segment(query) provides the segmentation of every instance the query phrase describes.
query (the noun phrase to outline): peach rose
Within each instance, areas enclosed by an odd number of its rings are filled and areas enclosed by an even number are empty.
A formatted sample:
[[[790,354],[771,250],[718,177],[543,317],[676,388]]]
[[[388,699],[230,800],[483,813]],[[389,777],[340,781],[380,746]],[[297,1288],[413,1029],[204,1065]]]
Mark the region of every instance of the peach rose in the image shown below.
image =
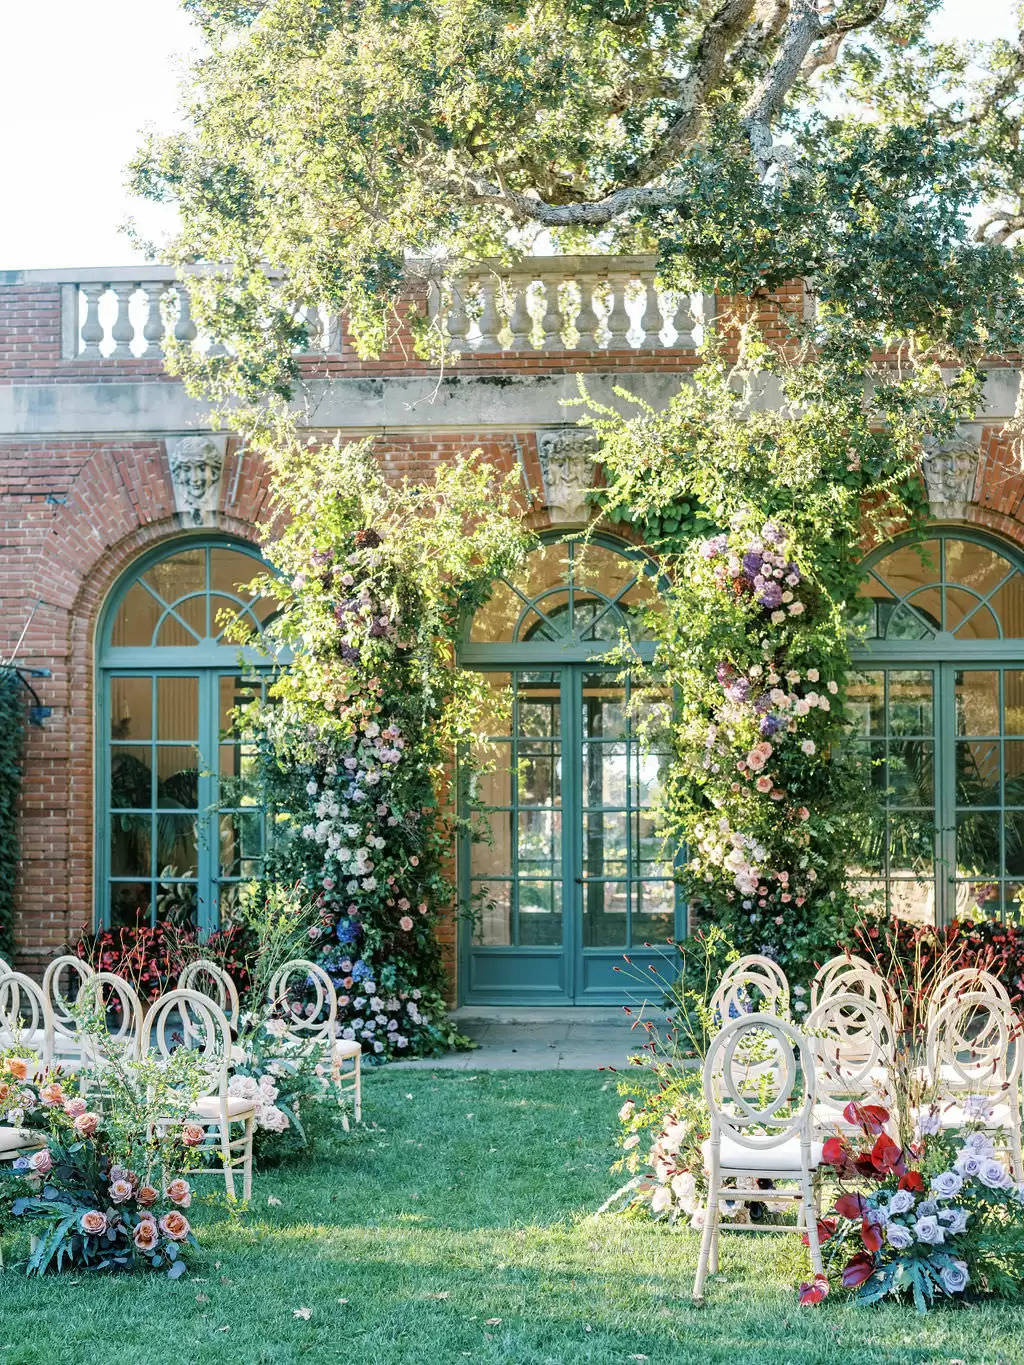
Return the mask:
[[[93,1136],[100,1126],[100,1116],[96,1113],[89,1110],[78,1115],[74,1121],[74,1128],[77,1135],[86,1138]]]
[[[73,1119],[85,1114],[88,1107],[86,1101],[80,1097],[74,1097],[65,1101],[64,1108],[65,1114]]]
[[[412,930],[413,926],[413,920],[408,916],[403,916],[400,920],[400,927],[403,931],[408,932]]]
[[[185,1216],[176,1210],[170,1210],[160,1221],[159,1226],[161,1231],[172,1241],[183,1241],[190,1232],[190,1226]]]
[[[16,1080],[21,1081],[25,1080],[28,1074],[28,1064],[23,1058],[8,1058],[5,1064],[8,1074]]]
[[[34,1173],[40,1176],[46,1176],[52,1170],[53,1162],[51,1155],[48,1149],[44,1148],[34,1153],[29,1159],[29,1166]]]
[[[137,1199],[138,1203],[144,1207],[149,1207],[157,1201],[158,1197],[158,1191],[150,1185],[143,1185],[138,1189]]]
[[[152,1250],[156,1247],[159,1236],[157,1224],[153,1218],[145,1217],[137,1224],[133,1232],[133,1241],[136,1247],[144,1252]]]
[[[169,1183],[166,1189],[167,1197],[179,1207],[186,1208],[190,1206],[192,1196],[191,1189],[188,1181],[182,1178],[176,1178]]]
[[[108,1224],[107,1216],[98,1210],[91,1210],[82,1215],[80,1222],[81,1228],[87,1235],[96,1236],[102,1235],[106,1231]]]
[[[10,1083],[4,1082],[0,1084],[0,1105],[3,1105],[14,1088]]]
[[[111,1181],[108,1189],[109,1197],[112,1203],[116,1205],[124,1203],[132,1197],[133,1191],[132,1185],[125,1179],[117,1179]]]
[[[191,1147],[198,1146],[204,1139],[205,1134],[203,1128],[198,1124],[190,1122],[184,1122],[182,1126],[181,1135],[181,1140],[187,1146]]]
[[[65,1096],[62,1088],[60,1084],[56,1082],[51,1082],[41,1089],[40,1094],[41,1101],[44,1105],[52,1107],[63,1105],[65,1101]]]

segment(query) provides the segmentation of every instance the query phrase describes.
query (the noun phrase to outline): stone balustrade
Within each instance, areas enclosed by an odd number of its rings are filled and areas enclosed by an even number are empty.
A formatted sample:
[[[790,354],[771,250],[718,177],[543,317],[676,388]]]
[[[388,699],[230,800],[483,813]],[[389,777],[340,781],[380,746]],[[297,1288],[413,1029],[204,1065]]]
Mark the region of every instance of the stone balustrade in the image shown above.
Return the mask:
[[[663,291],[655,283],[652,256],[557,256],[532,258],[511,269],[485,267],[429,287],[429,314],[455,354],[481,354],[618,351],[649,349],[694,350],[714,310],[714,296]],[[170,266],[141,266],[106,269],[24,272],[34,278],[61,284],[62,358],[118,361],[161,358],[168,335],[208,354],[224,353],[223,347],[200,335],[191,314],[188,293]],[[341,319],[324,308],[306,307],[299,313],[308,330],[307,354],[338,355],[343,351]]]

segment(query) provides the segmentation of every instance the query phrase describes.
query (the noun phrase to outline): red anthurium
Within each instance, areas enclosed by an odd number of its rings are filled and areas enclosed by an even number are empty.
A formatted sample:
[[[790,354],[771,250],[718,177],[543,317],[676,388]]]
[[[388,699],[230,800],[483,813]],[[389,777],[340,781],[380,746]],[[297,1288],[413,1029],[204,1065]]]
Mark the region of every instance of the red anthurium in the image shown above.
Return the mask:
[[[823,1143],[822,1156],[824,1161],[828,1164],[840,1169],[845,1166],[849,1152],[848,1146],[844,1139],[837,1137],[831,1137]]]
[[[910,1170],[901,1175],[897,1185],[901,1189],[917,1192],[923,1191],[925,1187],[925,1183],[922,1174],[916,1170]]]
[[[885,1133],[881,1133],[877,1138],[871,1152],[871,1161],[876,1171],[882,1174],[886,1174],[896,1171],[901,1172],[903,1168],[903,1155],[902,1148]]]
[[[889,1119],[889,1113],[885,1108],[875,1105],[860,1105],[851,1101],[843,1110],[843,1115],[847,1122],[860,1126],[867,1135],[873,1136],[882,1132],[885,1124]]]
[[[855,1193],[847,1193],[840,1196],[836,1201],[835,1212],[843,1217],[853,1219],[862,1218],[865,1205],[864,1197]]]
[[[817,1274],[813,1281],[801,1283],[799,1293],[799,1301],[801,1305],[815,1305],[823,1301],[829,1291],[828,1279],[823,1275]]]
[[[852,1289],[864,1283],[872,1275],[874,1268],[874,1258],[866,1253],[857,1253],[847,1264],[842,1273],[842,1282],[845,1288]]]
[[[866,1250],[872,1252],[880,1250],[882,1245],[882,1233],[878,1225],[870,1222],[865,1217],[861,1224],[861,1237]]]
[[[838,1226],[836,1220],[829,1218],[819,1218],[817,1221],[817,1237],[819,1245],[826,1243],[835,1233]],[[802,1233],[802,1241],[804,1245],[809,1245],[809,1240],[807,1232]]]

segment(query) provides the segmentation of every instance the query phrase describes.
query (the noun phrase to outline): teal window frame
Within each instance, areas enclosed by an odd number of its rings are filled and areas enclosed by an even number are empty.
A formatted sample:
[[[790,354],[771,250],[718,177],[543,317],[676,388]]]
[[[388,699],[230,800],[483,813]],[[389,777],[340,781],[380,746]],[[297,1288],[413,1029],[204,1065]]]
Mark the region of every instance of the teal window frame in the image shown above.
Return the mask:
[[[241,678],[259,688],[275,661],[264,648],[224,641],[212,597],[232,599],[245,614],[248,599],[211,587],[210,551],[223,547],[251,558],[253,578],[269,567],[255,546],[239,538],[206,532],[168,539],[133,561],[113,586],[100,613],[96,635],[95,676],[93,919],[97,929],[110,928],[112,885],[150,883],[150,925],[156,921],[156,891],[165,881],[190,887],[193,877],[160,879],[155,840],[151,840],[148,874],[113,876],[111,869],[111,766],[117,742],[112,738],[111,699],[114,678],[152,678],[152,737],[129,747],[150,747],[177,742],[157,738],[157,691],[160,678],[197,678],[198,749],[196,817],[196,923],[203,938],[218,928],[221,887],[246,880],[243,876],[223,875],[219,862],[220,817],[247,813],[251,808],[223,802],[218,769],[221,743],[229,740],[219,730],[221,678]],[[119,611],[130,591],[157,565],[196,548],[204,551],[204,589],[158,605],[163,607],[153,635],[182,602],[202,596],[206,597],[206,635],[192,645],[113,646],[110,636]],[[154,784],[148,808],[139,807],[139,814],[159,821],[159,804]],[[187,623],[177,616],[178,623],[193,633]],[[264,808],[255,806],[262,819]]]
[[[884,831],[877,840],[882,854],[878,876],[864,879],[879,886],[889,909],[898,882],[914,880],[895,872],[894,823],[916,824],[918,840],[931,838],[934,921],[944,927],[971,907],[957,905],[971,887],[992,889],[988,901],[977,901],[977,912],[1005,919],[1014,885],[1024,885],[1024,873],[1009,873],[1008,830],[1024,835],[1024,800],[1007,802],[1006,745],[1024,741],[1024,727],[1007,732],[1006,674],[1024,671],[1024,637],[1012,634],[995,606],[996,595],[1020,575],[1020,591],[1024,595],[1024,556],[1013,544],[965,525],[930,525],[920,533],[904,535],[876,548],[862,563],[866,579],[888,590],[889,597],[881,599],[886,627],[902,613],[904,620],[916,619],[923,633],[921,638],[873,638],[852,649],[853,668],[865,674],[883,673],[883,723],[870,739],[876,752],[872,779],[880,801],[872,816]],[[968,803],[958,779],[957,744],[987,744],[997,757],[997,796],[979,805]],[[1007,571],[982,593],[948,574],[948,546],[954,540],[979,546],[1006,560]],[[893,552],[933,541],[939,543],[939,558],[931,575],[902,594],[893,590],[878,568]],[[966,678],[973,673],[997,678],[997,725],[981,734],[970,730],[958,733]],[[989,817],[999,851],[990,873],[959,871],[958,830],[977,817]],[[893,732],[890,690],[915,672],[927,675],[931,693],[931,721],[922,729],[901,720]],[[932,799],[928,810],[918,800],[907,804],[894,799],[893,771],[906,764],[906,752],[930,746]],[[989,612],[997,633],[989,640],[958,636],[946,626],[967,624],[968,615],[953,623],[948,620],[948,589],[976,599],[968,614]],[[918,610],[912,599],[938,590],[940,612]],[[872,612],[876,624],[883,616],[877,605]]]

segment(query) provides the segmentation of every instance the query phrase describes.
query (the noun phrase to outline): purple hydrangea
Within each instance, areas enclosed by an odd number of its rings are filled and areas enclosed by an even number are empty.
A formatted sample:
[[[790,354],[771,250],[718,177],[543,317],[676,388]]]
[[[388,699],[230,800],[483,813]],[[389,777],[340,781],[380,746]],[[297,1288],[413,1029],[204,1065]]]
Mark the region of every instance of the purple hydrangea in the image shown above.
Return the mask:
[[[778,731],[784,727],[785,721],[780,717],[774,714],[768,714],[762,717],[759,726],[759,731],[763,738],[770,738],[775,735]]]
[[[762,568],[762,557],[761,553],[753,550],[749,550],[742,558],[742,563],[744,571],[748,577],[752,579],[757,577],[760,573]]]
[[[761,533],[764,540],[775,545],[780,545],[783,541],[785,537],[783,531],[773,523],[767,521],[762,529]]]
[[[706,558],[714,558],[723,553],[727,547],[727,537],[724,533],[703,541],[700,550],[701,555]]]
[[[730,701],[741,703],[746,701],[750,690],[750,684],[747,678],[740,676],[725,686],[725,695]]]
[[[770,696],[768,692],[763,692],[758,695],[753,704],[756,711],[762,714],[766,713],[770,708],[772,704]]]
[[[774,610],[782,604],[782,590],[779,584],[773,581],[767,581],[757,594],[758,600],[767,610]]]

